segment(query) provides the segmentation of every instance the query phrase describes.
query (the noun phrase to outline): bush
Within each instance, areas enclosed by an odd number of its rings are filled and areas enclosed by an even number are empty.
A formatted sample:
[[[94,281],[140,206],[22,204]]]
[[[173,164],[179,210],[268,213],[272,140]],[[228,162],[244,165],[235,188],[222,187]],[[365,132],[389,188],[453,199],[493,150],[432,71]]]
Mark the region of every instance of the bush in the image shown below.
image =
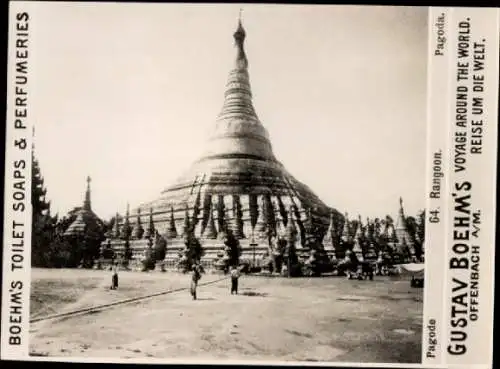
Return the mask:
[[[142,271],[144,271],[153,270],[155,267],[155,262],[153,258],[149,257],[147,258],[146,258],[141,261],[142,265]]]
[[[52,241],[47,249],[43,255],[44,261],[45,266],[58,268],[75,267],[79,264],[80,255],[77,249],[74,244],[65,239],[61,237],[57,237],[56,239]]]
[[[291,271],[291,276],[293,277],[297,277],[302,276],[302,265],[301,263],[297,263],[293,265],[292,264]]]
[[[158,236],[155,242],[154,253],[153,257],[154,261],[162,261],[165,259],[167,246],[164,238],[160,236]]]
[[[107,246],[106,246],[103,251],[102,254],[102,258],[105,259],[112,259],[114,256],[114,252],[112,248]]]
[[[299,277],[303,275],[302,271],[303,265],[302,263],[295,263],[297,264],[292,264],[290,270],[290,276],[293,277]],[[288,276],[288,274],[287,265],[284,265],[281,271],[281,274],[284,276]]]

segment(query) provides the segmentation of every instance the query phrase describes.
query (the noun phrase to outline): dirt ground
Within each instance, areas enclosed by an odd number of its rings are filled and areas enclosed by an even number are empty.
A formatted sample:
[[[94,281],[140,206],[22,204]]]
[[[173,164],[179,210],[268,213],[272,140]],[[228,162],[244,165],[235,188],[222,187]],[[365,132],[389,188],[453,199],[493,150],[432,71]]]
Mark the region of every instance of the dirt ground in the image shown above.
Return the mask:
[[[110,358],[143,358],[255,360],[398,363],[416,363],[421,361],[422,310],[422,290],[410,288],[409,280],[394,280],[387,277],[375,277],[375,281],[352,281],[337,277],[295,279],[241,276],[239,295],[230,295],[230,283],[227,279],[199,288],[199,300],[193,301],[187,290],[180,291],[81,315],[31,323],[30,354],[40,356]],[[32,318],[42,316],[188,286],[190,276],[169,272],[121,272],[119,290],[109,290],[111,272],[78,270],[34,270],[32,276]],[[222,276],[205,274],[201,282],[215,281]]]

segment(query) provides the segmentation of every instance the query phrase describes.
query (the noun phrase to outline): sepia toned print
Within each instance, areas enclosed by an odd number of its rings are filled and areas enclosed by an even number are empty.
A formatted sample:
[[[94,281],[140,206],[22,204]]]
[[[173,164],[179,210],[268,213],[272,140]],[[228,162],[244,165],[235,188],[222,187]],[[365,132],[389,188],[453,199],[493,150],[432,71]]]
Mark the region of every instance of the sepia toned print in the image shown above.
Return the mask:
[[[448,256],[446,250],[461,252],[466,246],[447,246],[453,218],[447,215],[453,200],[443,200],[453,178],[443,136],[452,130],[437,112],[431,97],[441,80],[433,79],[440,64],[431,58],[450,57],[443,33],[453,33],[448,13],[417,7],[151,4],[20,4],[10,12],[17,39],[11,53],[15,115],[12,137],[16,148],[8,155],[18,167],[9,185],[26,194],[5,205],[12,220],[8,251],[11,273],[4,288],[11,302],[1,309],[11,324],[1,330],[9,355],[38,360],[156,363],[338,363],[351,366],[387,364],[397,367],[439,365],[466,346],[454,330],[446,334],[446,291],[469,288],[455,268],[478,257]],[[471,322],[479,318],[473,310],[467,310]],[[442,82],[451,87],[452,77]]]

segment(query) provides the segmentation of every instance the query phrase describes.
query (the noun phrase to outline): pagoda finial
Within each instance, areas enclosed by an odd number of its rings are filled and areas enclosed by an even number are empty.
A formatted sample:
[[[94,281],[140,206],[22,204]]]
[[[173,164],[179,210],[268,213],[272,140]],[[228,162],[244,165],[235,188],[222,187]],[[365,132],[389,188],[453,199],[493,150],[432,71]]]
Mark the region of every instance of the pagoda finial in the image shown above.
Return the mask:
[[[87,187],[85,196],[84,205],[83,206],[84,210],[90,211],[91,209],[91,194],[90,185],[91,179],[88,175],[86,180],[87,182]]]
[[[237,57],[236,61],[238,69],[245,69],[248,67],[248,63],[244,49],[244,42],[246,37],[246,33],[243,27],[241,17],[241,13],[242,9],[241,8],[238,21],[238,25],[237,29],[233,35],[235,40],[235,44],[238,49]]]

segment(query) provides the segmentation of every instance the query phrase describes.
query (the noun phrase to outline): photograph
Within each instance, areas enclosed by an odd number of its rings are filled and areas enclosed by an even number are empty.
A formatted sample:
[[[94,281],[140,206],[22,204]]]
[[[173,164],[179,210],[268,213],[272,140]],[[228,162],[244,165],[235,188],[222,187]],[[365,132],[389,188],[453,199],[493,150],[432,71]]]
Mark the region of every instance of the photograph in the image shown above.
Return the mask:
[[[207,4],[42,2],[30,6],[29,93],[32,216],[29,315],[29,355],[68,361],[84,358],[98,362],[127,360],[177,361],[205,363],[308,363],[421,364],[422,360],[427,182],[427,104],[429,7],[337,5]]]

